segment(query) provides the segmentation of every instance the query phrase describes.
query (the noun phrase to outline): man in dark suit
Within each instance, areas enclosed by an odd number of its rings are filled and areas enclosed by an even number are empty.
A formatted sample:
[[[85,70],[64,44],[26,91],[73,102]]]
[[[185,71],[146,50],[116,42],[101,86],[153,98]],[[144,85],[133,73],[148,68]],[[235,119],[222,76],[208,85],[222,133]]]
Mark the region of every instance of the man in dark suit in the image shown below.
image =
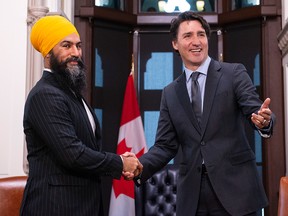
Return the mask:
[[[29,175],[23,198],[20,215],[62,216],[66,215],[85,216],[102,216],[101,210],[101,176],[107,175],[119,179],[123,171],[133,173],[138,167],[141,171],[141,165],[133,154],[126,154],[120,156],[112,153],[101,151],[101,135],[99,123],[92,109],[85,101],[81,94],[85,86],[85,69],[81,58],[82,54],[80,37],[75,27],[66,19],[60,16],[46,16],[37,21],[31,29],[31,42],[34,48],[41,53],[44,58],[44,71],[42,77],[29,94],[25,105],[24,118],[24,130],[26,137],[28,151]]]
[[[180,164],[177,191],[177,203],[176,208],[177,216],[193,215],[226,216],[231,215],[235,216],[256,215],[257,211],[269,204],[260,178],[258,174],[254,154],[245,135],[244,121],[248,121],[262,137],[267,138],[271,136],[275,117],[269,108],[270,99],[268,98],[262,103],[250,78],[243,64],[232,64],[215,61],[208,56],[208,41],[210,30],[208,23],[198,14],[191,12],[183,12],[171,22],[172,47],[180,54],[185,68],[183,73],[174,81],[163,89],[158,126],[155,145],[139,159],[144,168],[142,173],[133,180],[140,185],[169,162],[176,154],[181,147],[183,155]],[[196,97],[191,89],[198,85],[200,93],[199,98],[194,102]],[[197,82],[192,84],[192,76],[199,72]],[[198,104],[198,109],[191,108]]]

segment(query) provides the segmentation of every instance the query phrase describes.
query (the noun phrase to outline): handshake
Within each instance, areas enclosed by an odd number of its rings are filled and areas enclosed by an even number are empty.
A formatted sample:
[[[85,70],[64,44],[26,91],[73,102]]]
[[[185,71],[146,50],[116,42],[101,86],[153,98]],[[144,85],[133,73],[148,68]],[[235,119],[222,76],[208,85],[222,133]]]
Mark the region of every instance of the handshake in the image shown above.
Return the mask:
[[[138,159],[134,153],[128,152],[123,153],[125,154],[120,155],[122,159],[123,163],[123,169],[122,174],[125,180],[131,180],[135,177],[141,174],[143,169],[143,166]]]

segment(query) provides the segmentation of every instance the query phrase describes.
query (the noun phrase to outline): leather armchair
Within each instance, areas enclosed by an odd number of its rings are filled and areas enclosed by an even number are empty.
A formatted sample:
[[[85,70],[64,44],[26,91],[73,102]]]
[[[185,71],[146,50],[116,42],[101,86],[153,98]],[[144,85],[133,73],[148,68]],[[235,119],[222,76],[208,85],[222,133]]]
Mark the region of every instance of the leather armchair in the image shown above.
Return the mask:
[[[172,164],[168,164],[167,166],[160,171],[154,174],[145,184],[140,187],[135,189],[135,198],[136,216],[176,216],[176,203],[177,185],[178,169],[177,165]]]
[[[288,176],[283,176],[285,177],[281,177],[280,181],[279,194],[278,211],[278,216],[287,216],[288,214]]]
[[[27,178],[27,176],[13,176],[15,177],[10,177],[0,178],[0,215],[3,216],[18,216],[20,211],[20,208],[23,196],[24,188],[26,184]]]

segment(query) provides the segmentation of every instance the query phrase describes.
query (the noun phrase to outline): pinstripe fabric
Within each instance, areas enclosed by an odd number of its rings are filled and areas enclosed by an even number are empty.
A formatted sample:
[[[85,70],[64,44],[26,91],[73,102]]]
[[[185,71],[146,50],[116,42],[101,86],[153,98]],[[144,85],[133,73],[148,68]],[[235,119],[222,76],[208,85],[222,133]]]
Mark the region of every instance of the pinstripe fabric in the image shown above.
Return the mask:
[[[99,211],[101,203],[101,195],[100,176],[107,175],[116,178],[120,178],[122,170],[122,163],[120,157],[115,154],[106,152],[101,152],[101,134],[98,121],[90,106],[89,108],[93,115],[96,125],[96,131],[94,135],[86,111],[79,101],[75,97],[72,92],[62,89],[60,85],[56,82],[52,73],[44,71],[43,76],[29,94],[25,105],[24,116],[24,130],[26,137],[28,151],[29,171],[29,176],[23,198],[20,215],[39,215],[43,216],[48,215],[79,215],[83,216],[88,215],[100,215]]]

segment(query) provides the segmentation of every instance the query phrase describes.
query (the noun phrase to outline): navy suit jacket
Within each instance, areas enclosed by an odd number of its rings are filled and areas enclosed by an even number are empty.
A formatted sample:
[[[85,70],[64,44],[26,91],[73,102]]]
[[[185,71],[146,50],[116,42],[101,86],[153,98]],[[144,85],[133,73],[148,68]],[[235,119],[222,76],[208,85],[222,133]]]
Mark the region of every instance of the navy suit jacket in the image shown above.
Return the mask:
[[[262,103],[257,94],[254,86],[243,64],[234,64],[224,63],[212,60],[209,66],[207,75],[203,108],[203,113],[200,127],[197,121],[190,102],[186,85],[185,72],[174,81],[163,89],[155,145],[139,159],[144,167],[140,182],[145,181],[170,161],[176,154],[180,146],[184,155],[180,164],[177,188],[177,203],[176,208],[177,216],[192,215],[196,213],[200,189],[202,164],[204,160],[212,186],[225,209],[233,216],[242,215],[254,212],[268,204],[261,180],[258,174],[254,154],[245,135],[245,129],[243,121],[248,121],[256,129],[250,119],[251,115],[259,110]],[[272,125],[275,118],[272,114]],[[272,126],[268,132],[272,134]]]
[[[121,176],[123,165],[120,157],[115,154],[106,152],[101,152],[101,135],[99,123],[91,107],[89,107],[96,124],[96,132],[94,133],[83,105],[70,90],[62,88],[55,79],[53,73],[44,71],[43,76],[29,94],[25,105],[24,118],[24,130],[26,137],[28,153],[29,171],[29,175],[23,198],[20,215],[62,215],[85,215],[89,216],[94,215],[99,215],[99,211],[101,204],[101,184],[100,177],[106,175],[116,178],[120,178]]]

